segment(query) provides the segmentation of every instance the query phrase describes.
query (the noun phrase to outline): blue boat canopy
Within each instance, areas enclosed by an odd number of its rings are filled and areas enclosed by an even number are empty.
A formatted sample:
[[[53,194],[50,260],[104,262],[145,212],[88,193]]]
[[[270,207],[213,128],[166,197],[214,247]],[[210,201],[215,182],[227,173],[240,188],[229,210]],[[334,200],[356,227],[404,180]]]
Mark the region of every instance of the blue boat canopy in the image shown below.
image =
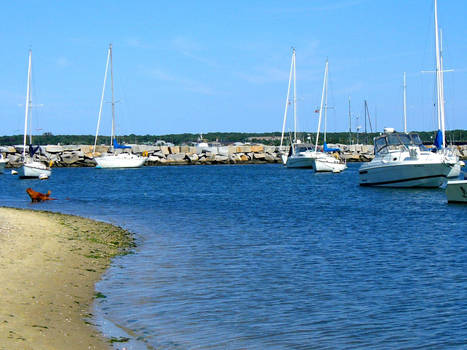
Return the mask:
[[[113,141],[113,145],[114,149],[124,149],[131,148],[131,146],[121,145],[117,142],[116,138],[114,138]]]
[[[31,158],[32,157],[33,157],[36,152],[40,149],[40,148],[39,144],[38,146],[29,145],[29,148],[28,152]]]
[[[323,151],[326,152],[340,152],[340,149],[338,148],[328,148],[327,144],[328,143],[324,142],[323,147]]]
[[[435,148],[441,149],[443,144],[443,134],[441,130],[438,130],[436,134],[434,145],[437,147]]]

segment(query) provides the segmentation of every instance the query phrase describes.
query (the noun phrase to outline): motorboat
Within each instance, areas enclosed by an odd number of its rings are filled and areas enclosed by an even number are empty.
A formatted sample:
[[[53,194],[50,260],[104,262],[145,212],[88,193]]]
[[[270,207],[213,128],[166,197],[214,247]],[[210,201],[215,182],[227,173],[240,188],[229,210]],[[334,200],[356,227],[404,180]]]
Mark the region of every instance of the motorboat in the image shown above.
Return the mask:
[[[467,203],[467,181],[464,175],[464,180],[460,180],[448,181],[446,188],[446,193],[447,199],[449,203]]]
[[[375,138],[374,145],[375,157],[371,162],[363,164],[359,170],[360,186],[410,187],[428,187],[435,188],[439,187],[446,182],[447,176],[454,166],[455,162],[441,153],[433,152],[424,147],[418,134],[414,133],[404,133],[396,132],[391,128],[385,128],[383,135]]]

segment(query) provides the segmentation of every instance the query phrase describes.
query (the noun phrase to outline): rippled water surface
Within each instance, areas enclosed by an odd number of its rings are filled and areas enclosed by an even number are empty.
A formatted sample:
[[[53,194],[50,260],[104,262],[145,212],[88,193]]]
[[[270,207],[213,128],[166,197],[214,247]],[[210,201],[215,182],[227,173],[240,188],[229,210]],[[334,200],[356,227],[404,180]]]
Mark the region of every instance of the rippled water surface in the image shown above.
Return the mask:
[[[117,223],[136,233],[138,246],[133,254],[117,258],[96,288],[108,297],[98,302],[103,316],[138,339],[149,349],[270,349],[439,348],[439,349],[467,347],[467,205],[447,205],[444,190],[364,188],[358,186],[358,165],[352,163],[343,174],[315,174],[311,171],[286,169],[278,165],[156,167],[121,170],[88,169],[55,169],[49,181],[20,180],[8,174],[0,176],[1,187],[0,200],[3,205],[60,211]],[[58,201],[31,206],[25,192],[27,186],[43,192],[50,188]]]

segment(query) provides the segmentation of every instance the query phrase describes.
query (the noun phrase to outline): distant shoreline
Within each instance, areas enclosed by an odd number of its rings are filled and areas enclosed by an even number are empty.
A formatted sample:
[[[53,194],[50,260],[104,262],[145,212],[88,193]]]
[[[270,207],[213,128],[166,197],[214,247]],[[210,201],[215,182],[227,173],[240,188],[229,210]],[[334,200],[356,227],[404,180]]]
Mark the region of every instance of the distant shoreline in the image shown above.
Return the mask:
[[[106,297],[95,293],[94,286],[108,267],[112,257],[123,253],[134,246],[131,234],[122,228],[109,224],[75,216],[42,211],[0,207],[0,283],[2,287],[0,294],[0,321],[3,325],[0,329],[0,348],[9,350],[68,349],[72,350],[91,349],[112,349],[110,341],[104,338],[91,323],[93,318],[91,307],[95,297]]]

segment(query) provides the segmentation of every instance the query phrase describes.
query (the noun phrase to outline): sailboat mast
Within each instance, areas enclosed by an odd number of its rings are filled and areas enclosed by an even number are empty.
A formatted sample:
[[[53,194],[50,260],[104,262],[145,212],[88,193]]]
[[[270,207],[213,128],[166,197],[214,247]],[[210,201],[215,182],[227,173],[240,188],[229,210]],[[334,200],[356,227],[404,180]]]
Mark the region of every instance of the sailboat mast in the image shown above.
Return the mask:
[[[365,127],[365,141],[367,145],[368,143],[367,126],[367,102],[368,101],[364,100],[364,111]]]
[[[295,49],[293,49],[293,53],[291,63],[290,71],[289,76],[289,80],[287,94],[285,106],[285,110],[284,114],[282,132],[280,145],[280,149],[282,150],[284,135],[287,117],[288,106],[289,102],[290,90],[292,79],[293,69],[294,63]]]
[[[26,144],[27,134],[28,118],[30,103],[30,90],[31,70],[32,54],[32,50],[29,50],[28,70],[27,87],[26,99],[25,110],[25,123],[24,128],[23,149],[23,160],[25,159],[26,151]]]
[[[437,0],[435,0],[434,5],[435,29],[435,40],[436,62],[436,71],[437,93],[437,102],[438,124],[438,129],[441,130],[444,117],[445,116],[441,114],[444,112],[444,108],[441,106],[445,103],[442,99],[442,89],[441,84],[442,86],[441,67],[440,51],[439,38],[438,20],[437,7]],[[443,133],[442,138],[442,146],[444,149],[445,145],[444,137],[445,139],[444,131],[442,130]]]
[[[443,135],[443,146],[444,148],[445,132],[445,109],[444,88],[444,76],[443,55],[443,40],[442,29],[440,29],[440,78],[441,78],[440,82],[440,86],[441,94],[440,92],[441,100],[441,128]]]
[[[324,143],[326,143],[327,124],[327,106],[328,92],[327,75],[326,77],[325,91],[325,95],[324,114]],[[328,61],[326,61],[326,66],[328,65]]]
[[[349,145],[353,144],[352,143],[351,132],[351,99],[349,95],[348,100],[348,106],[349,106],[348,110],[349,114],[348,112],[349,118]]]
[[[297,113],[296,109],[297,105],[296,90],[296,61],[295,50],[294,48],[293,55],[293,78],[294,80],[293,84],[294,88],[293,92],[294,96],[293,98],[294,118],[294,142],[297,142]]]
[[[100,126],[100,122],[102,113],[103,104],[105,89],[109,64],[110,54],[111,56],[111,51],[109,48],[107,59],[105,73],[104,80],[101,97],[99,112],[97,125],[96,130],[95,143],[94,141],[93,154],[94,154],[96,149],[97,139]]]
[[[407,133],[407,121],[406,104],[406,87],[407,89],[406,82],[406,72],[404,72],[403,79],[403,108],[404,126],[404,132]]]
[[[109,47],[110,62],[111,80],[111,90],[112,98],[111,102],[112,106],[112,120],[111,141],[111,145],[113,144],[113,140],[115,136],[115,110],[114,91],[113,72],[112,53],[112,44],[110,44]]]
[[[322,113],[324,100],[325,90],[327,82],[327,81],[328,61],[326,61],[324,76],[323,83],[322,94],[320,107],[319,112],[319,117],[317,133],[316,138],[315,148],[315,152],[317,152],[318,143],[319,137],[319,132],[320,130]]]

